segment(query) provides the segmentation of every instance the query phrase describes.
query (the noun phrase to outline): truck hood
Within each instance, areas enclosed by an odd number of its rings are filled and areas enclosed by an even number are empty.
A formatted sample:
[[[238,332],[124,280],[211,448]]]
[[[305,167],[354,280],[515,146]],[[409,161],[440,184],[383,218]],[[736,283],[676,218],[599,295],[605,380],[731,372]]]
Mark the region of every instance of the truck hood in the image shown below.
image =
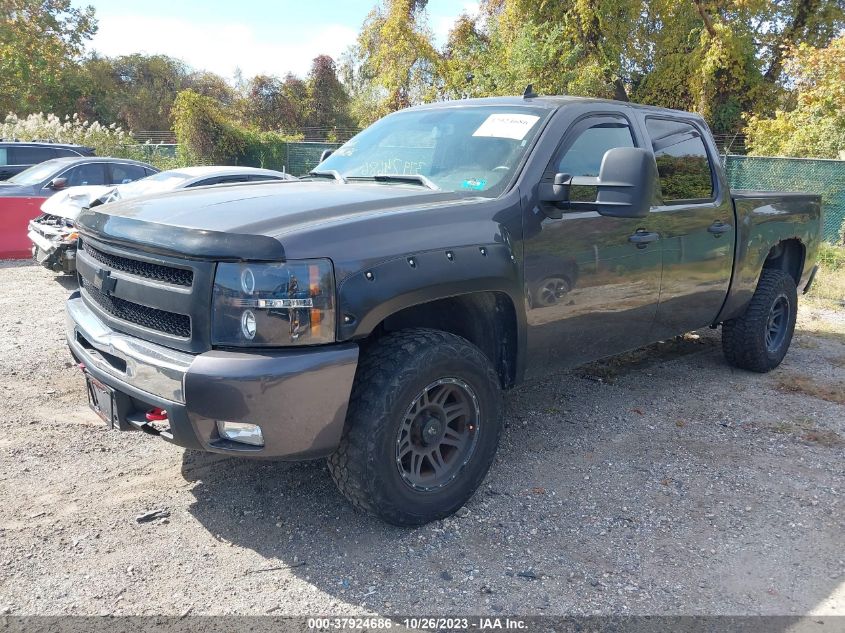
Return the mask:
[[[115,186],[86,186],[70,187],[55,194],[46,200],[41,207],[42,211],[51,215],[73,220],[77,218],[83,207],[87,207],[91,202],[113,190]]]
[[[434,191],[411,185],[381,184],[343,184],[338,182],[302,181],[276,184],[249,184],[179,191],[121,201],[91,209],[84,209],[76,220],[81,232],[90,236],[154,252],[206,259],[236,260],[243,259],[276,260],[284,259],[283,239],[285,235],[301,232],[319,224],[358,221],[363,216],[373,216],[414,207],[421,208],[476,197],[471,193]]]

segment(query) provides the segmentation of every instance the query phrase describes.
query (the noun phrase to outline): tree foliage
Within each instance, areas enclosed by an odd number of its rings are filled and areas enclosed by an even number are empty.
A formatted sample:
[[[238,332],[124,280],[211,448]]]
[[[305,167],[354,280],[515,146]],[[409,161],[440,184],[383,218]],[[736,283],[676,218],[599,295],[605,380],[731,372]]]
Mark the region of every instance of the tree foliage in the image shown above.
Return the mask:
[[[93,36],[97,28],[93,7],[78,9],[71,6],[71,0],[0,0],[0,112],[71,111],[75,97],[75,70],[85,42]]]
[[[804,43],[790,49],[783,60],[786,71],[793,78],[795,89],[795,107],[790,110],[778,109],[772,118],[752,114],[748,120],[748,145],[753,155],[782,155],[804,157],[839,158],[839,152],[845,151],[845,35],[837,38],[826,48],[817,48]]]
[[[263,132],[240,125],[223,109],[219,101],[187,89],[177,96],[173,109],[174,130],[179,144],[179,159],[186,164],[246,165],[282,169],[285,165],[285,144],[302,138],[298,136],[281,134],[277,132]]]
[[[482,0],[477,14],[458,17],[444,46],[437,47],[426,13],[427,0],[379,0],[362,25],[356,42],[338,62],[323,54],[314,59],[307,77],[259,75],[232,85],[217,74],[191,69],[181,61],[163,55],[83,56],[84,45],[97,29],[92,8],[74,8],[69,0],[0,0],[0,107],[23,116],[41,110],[135,130],[165,130],[172,127],[176,97],[188,90],[194,97],[184,97],[227,142],[226,124],[253,134],[307,131],[309,138],[328,138],[401,108],[431,100],[518,94],[531,82],[540,94],[569,94],[612,98],[700,112],[716,133],[748,131],[754,151],[835,156],[842,148],[842,34],[845,27],[845,0]]]
[[[433,36],[425,21],[425,7],[428,0],[386,0],[371,11],[364,23],[356,43],[346,61],[347,85],[352,93],[354,114],[363,125],[388,113],[438,96],[441,58],[432,41]]]
[[[564,3],[547,0],[484,0],[477,17],[462,16],[456,23],[443,54],[445,66],[445,96],[517,94],[530,82],[540,93],[585,95],[627,100],[697,111],[706,117],[716,132],[736,131],[742,124],[742,112],[771,112],[784,95],[784,49],[803,42],[824,46],[844,25],[842,0],[579,0]]]

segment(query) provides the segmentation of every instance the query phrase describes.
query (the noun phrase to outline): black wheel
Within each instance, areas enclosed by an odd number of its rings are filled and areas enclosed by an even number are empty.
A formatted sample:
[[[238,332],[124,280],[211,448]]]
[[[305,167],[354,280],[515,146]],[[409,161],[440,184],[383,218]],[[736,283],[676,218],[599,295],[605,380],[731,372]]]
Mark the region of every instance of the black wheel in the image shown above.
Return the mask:
[[[772,269],[764,269],[756,290],[745,312],[741,317],[727,321],[722,326],[722,343],[724,354],[731,365],[752,371],[764,373],[773,369],[781,363],[789,348],[793,334],[797,315],[797,293],[795,283],[791,276],[783,271]]]
[[[571,291],[571,283],[565,277],[550,277],[543,280],[536,288],[532,297],[532,306],[541,307],[546,307],[555,305]]]
[[[419,525],[451,515],[471,497],[487,473],[494,457],[501,430],[501,391],[498,378],[489,359],[476,347],[461,337],[434,330],[413,329],[388,335],[369,348],[361,358],[347,416],[346,427],[338,449],[328,460],[329,470],[342,493],[355,505],[395,525],[406,526]]]

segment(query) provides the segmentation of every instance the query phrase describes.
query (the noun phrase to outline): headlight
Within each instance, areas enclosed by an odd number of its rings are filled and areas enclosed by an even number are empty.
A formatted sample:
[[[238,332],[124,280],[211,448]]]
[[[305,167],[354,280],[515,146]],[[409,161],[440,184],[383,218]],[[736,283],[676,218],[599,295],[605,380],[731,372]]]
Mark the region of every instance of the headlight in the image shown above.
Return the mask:
[[[334,278],[331,262],[325,259],[274,263],[222,263],[217,266],[213,292],[212,344],[234,346],[276,346],[309,345],[333,342],[335,338]]]

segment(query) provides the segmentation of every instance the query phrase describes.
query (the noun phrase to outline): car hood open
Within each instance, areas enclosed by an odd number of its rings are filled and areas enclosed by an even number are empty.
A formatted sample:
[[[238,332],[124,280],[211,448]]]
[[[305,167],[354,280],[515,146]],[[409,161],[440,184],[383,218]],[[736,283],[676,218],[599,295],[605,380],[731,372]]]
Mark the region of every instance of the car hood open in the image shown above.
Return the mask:
[[[72,220],[76,219],[83,208],[88,206],[93,201],[112,191],[116,187],[112,185],[86,186],[71,187],[58,192],[49,198],[42,204],[41,209],[44,213]]]

